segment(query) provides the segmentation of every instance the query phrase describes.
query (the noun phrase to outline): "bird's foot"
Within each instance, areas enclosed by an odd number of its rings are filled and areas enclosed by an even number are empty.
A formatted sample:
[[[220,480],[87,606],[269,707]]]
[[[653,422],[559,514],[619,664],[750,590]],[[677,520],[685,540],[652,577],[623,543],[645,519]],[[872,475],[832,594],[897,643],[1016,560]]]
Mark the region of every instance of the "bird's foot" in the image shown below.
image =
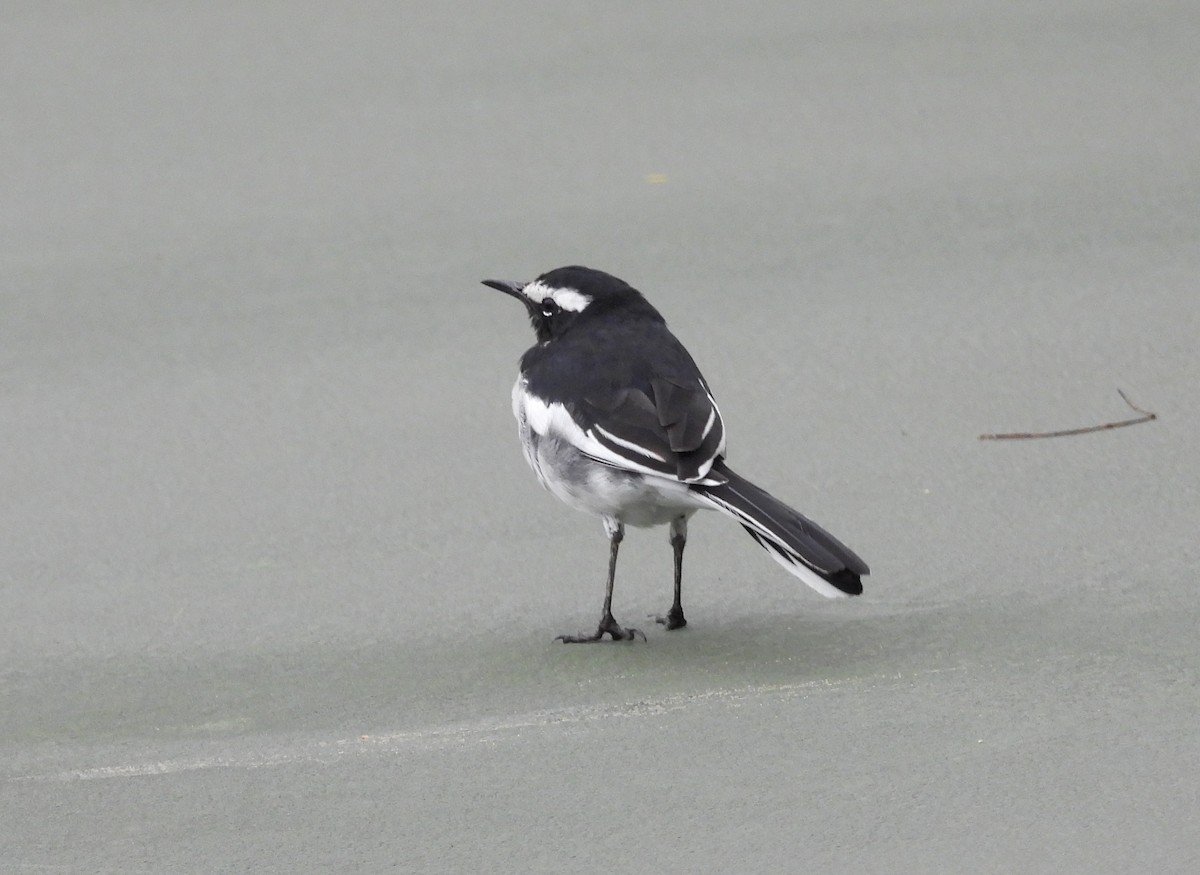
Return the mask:
[[[567,643],[596,643],[602,641],[605,634],[610,635],[613,641],[631,641],[639,638],[646,642],[646,636],[638,629],[632,628],[626,629],[620,626],[609,612],[602,618],[595,633],[591,635],[558,635],[555,640]]]
[[[686,619],[680,606],[676,605],[671,608],[665,616],[661,615],[654,615],[655,622],[660,625],[664,625],[667,630],[673,630],[686,627],[687,623]]]

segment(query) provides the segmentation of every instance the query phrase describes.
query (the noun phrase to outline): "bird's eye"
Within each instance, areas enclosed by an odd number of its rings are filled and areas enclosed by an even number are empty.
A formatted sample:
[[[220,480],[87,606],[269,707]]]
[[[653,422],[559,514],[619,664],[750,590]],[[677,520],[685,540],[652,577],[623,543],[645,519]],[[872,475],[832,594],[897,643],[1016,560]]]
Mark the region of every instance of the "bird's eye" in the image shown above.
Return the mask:
[[[550,318],[554,315],[559,312],[559,308],[556,302],[552,298],[547,298],[542,303],[542,315],[546,318]]]

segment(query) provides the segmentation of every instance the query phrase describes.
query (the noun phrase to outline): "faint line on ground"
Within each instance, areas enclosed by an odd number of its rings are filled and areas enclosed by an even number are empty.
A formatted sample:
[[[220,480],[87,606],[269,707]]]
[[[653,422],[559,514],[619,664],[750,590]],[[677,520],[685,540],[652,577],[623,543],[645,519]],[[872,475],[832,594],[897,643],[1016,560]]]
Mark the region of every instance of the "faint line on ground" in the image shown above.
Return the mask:
[[[149,777],[223,768],[250,770],[300,763],[329,764],[355,756],[498,742],[527,730],[590,724],[608,720],[651,718],[708,702],[736,706],[745,701],[769,695],[791,698],[812,692],[864,682],[900,679],[965,670],[965,667],[945,667],[909,673],[837,681],[819,680],[786,684],[769,684],[677,694],[660,699],[613,704],[585,705],[551,709],[375,735],[294,743],[273,751],[256,751],[238,755],[171,758],[6,777],[5,783],[59,783],[120,778]]]

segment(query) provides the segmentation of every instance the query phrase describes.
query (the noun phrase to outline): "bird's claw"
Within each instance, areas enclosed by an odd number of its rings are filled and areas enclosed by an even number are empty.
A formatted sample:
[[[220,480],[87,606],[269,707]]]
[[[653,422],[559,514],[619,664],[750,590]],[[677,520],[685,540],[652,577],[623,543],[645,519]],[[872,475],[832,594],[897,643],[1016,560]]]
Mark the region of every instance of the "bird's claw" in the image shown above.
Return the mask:
[[[687,626],[687,622],[682,610],[674,607],[665,615],[651,615],[657,624],[665,626],[667,630],[673,630],[683,628]]]
[[[627,629],[620,626],[611,615],[606,615],[601,621],[595,633],[591,635],[559,635],[553,640],[565,643],[596,643],[602,641],[605,634],[609,635],[613,641],[632,641],[639,638],[643,641],[647,640],[645,635],[640,629],[632,628]]]

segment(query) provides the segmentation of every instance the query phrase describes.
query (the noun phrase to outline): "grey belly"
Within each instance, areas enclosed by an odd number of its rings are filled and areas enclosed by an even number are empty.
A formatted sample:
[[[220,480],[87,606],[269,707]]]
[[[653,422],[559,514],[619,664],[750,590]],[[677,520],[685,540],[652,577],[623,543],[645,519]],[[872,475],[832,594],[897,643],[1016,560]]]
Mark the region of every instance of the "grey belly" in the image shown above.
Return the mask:
[[[567,504],[580,510],[619,521],[624,524],[643,527],[665,524],[681,516],[687,516],[704,505],[694,497],[686,485],[672,479],[623,470],[597,461],[585,455],[568,442],[553,436],[540,437],[529,431],[522,434],[526,457],[544,487]]]

